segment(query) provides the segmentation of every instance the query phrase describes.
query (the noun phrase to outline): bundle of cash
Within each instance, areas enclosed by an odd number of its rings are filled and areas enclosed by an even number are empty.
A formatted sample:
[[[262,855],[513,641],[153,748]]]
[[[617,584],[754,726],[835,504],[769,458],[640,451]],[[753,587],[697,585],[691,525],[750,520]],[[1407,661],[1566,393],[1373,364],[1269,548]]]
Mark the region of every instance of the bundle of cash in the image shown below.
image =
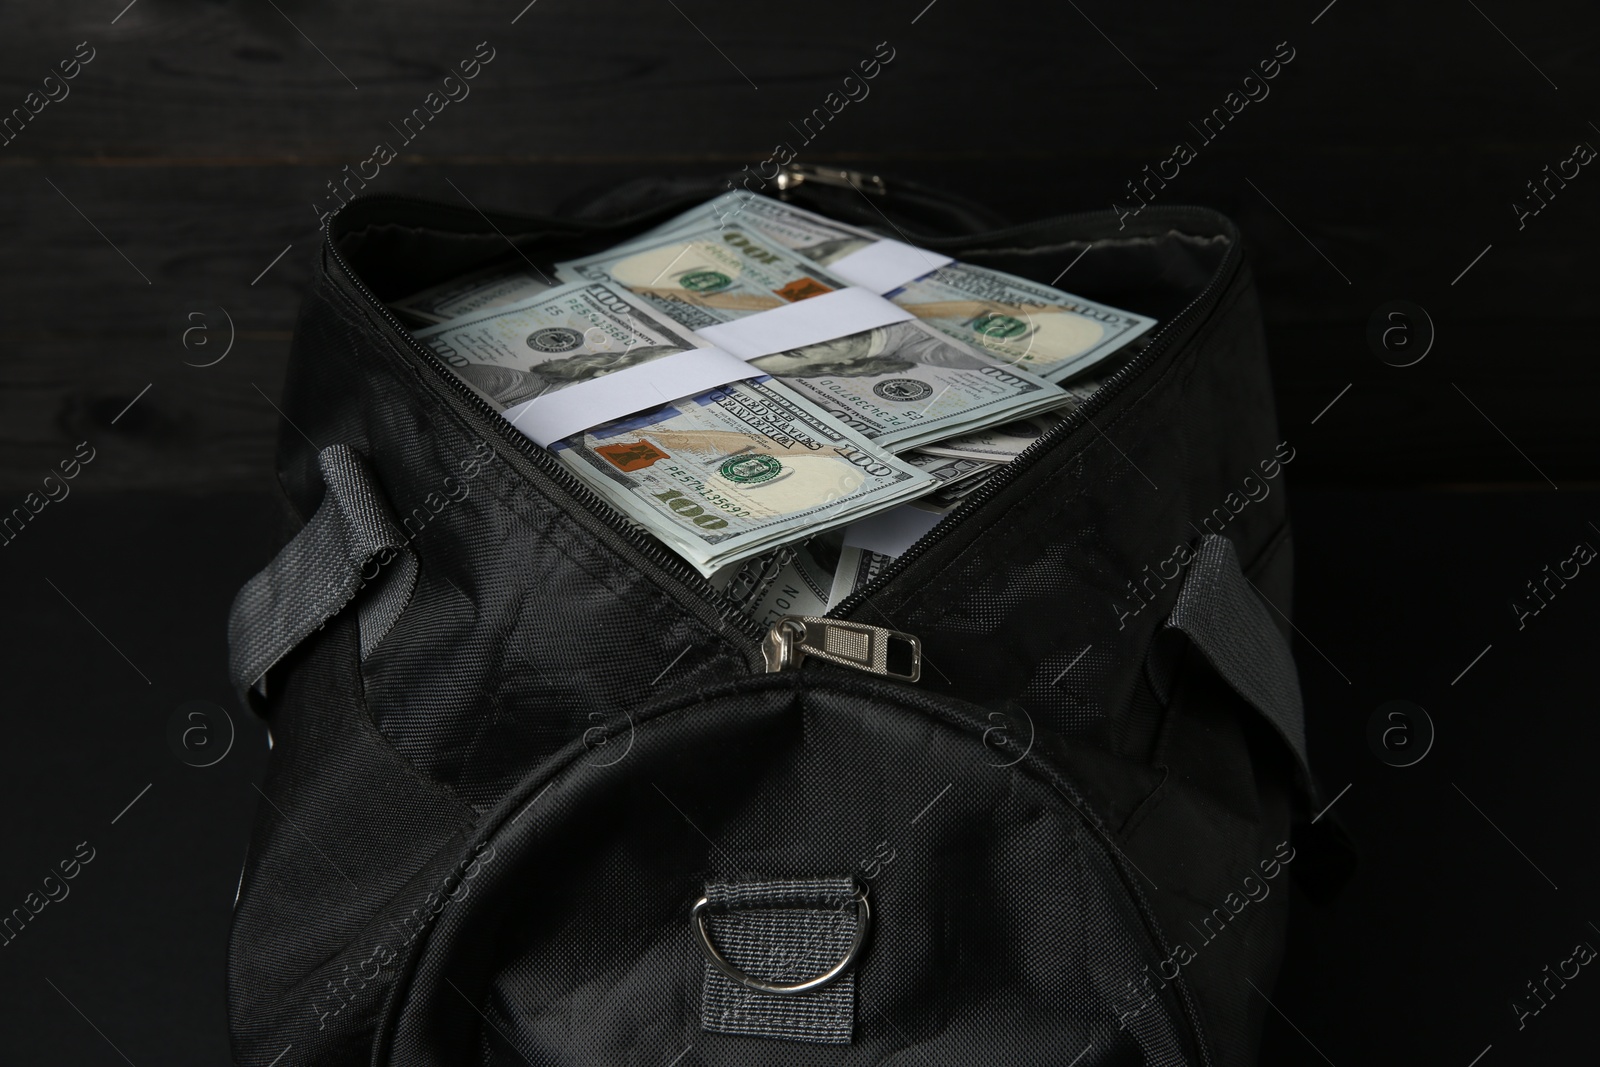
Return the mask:
[[[984,484],[1061,419],[1061,412],[1049,412],[959,438],[954,438],[907,453],[903,458],[940,481],[937,489],[904,507],[941,518]],[[883,573],[911,542],[895,545],[878,544],[876,548],[851,543],[854,527],[848,527],[832,536],[842,542],[832,553],[832,579],[822,603],[828,611]],[[773,585],[781,589],[806,589],[818,584],[806,567],[807,559],[782,560]],[[909,528],[913,534],[923,526],[914,521]]]
[[[661,396],[661,404],[554,442],[550,450],[591,489],[708,575],[725,565],[905,501],[938,485],[936,479],[872,444],[777,382],[761,378],[734,382],[690,398]],[[482,396],[503,411],[540,396],[672,354],[700,347],[693,338],[622,290],[604,282],[582,282],[553,288],[521,302],[418,331],[415,335]]]
[[[1148,331],[1156,320],[1078,297],[1050,286],[994,269],[960,262],[939,266],[930,260],[928,273],[882,295],[945,334],[995,355],[1012,367],[1027,369],[1053,383],[1081,374]],[[725,194],[658,227],[655,233],[671,236],[715,230],[741,229],[756,232],[822,268],[879,240],[875,234],[751,192],[740,190]]]
[[[950,457],[934,454],[926,449],[906,454],[904,458],[913,465],[935,477],[942,486],[966,480],[991,472],[998,464],[989,461],[964,457]]]
[[[391,304],[444,364],[613,507],[691,563],[759,623],[787,614],[820,615],[875,579],[911,544],[1042,437],[1140,347],[1154,321],[987,267],[928,256],[927,271],[882,295],[910,318],[794,349],[757,356],[694,388],[679,378],[687,362],[647,377],[652,396],[626,378],[631,412],[568,435],[569,425],[540,434],[521,424],[550,393],[684,352],[732,360],[709,339],[725,324],[848,288],[855,268],[840,261],[880,240],[872,233],[745,191],[716,198],[614,249],[557,264],[503,263],[431,287]]]
[[[821,615],[883,571],[899,553],[880,552],[845,543],[853,527],[837,529],[746,562],[739,571],[713,576],[713,583],[742,605],[756,621],[765,625],[786,614]],[[1004,465],[993,461],[933,455],[928,451],[912,451],[901,458],[938,480],[938,489],[906,506],[926,512],[932,519],[911,523],[910,536],[947,512]]]
[[[1060,421],[1062,415],[1052,412],[1015,422],[994,426],[978,432],[923,446],[920,451],[936,456],[965,458],[993,463],[1004,463],[1012,460]]]
[[[1056,407],[1071,399],[1066,393],[1029,372],[945,336],[917,319],[753,359],[752,365],[773,376],[878,444],[898,450]],[[706,222],[695,228],[677,227],[669,237],[650,237],[592,256],[556,265],[562,279],[606,281],[619,285],[681,325],[696,331],[847,287],[788,248],[768,242],[752,229]]]
[[[840,530],[833,530],[749,560],[710,577],[711,581],[760,625],[769,625],[785,615],[822,615],[830,606],[830,595],[840,556],[842,537]]]

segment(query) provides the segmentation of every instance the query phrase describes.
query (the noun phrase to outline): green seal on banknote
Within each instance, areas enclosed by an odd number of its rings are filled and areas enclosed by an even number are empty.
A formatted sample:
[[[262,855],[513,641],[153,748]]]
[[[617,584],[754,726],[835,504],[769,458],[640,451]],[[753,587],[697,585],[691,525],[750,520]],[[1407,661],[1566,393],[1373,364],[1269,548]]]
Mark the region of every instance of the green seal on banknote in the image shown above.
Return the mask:
[[[728,458],[719,467],[722,476],[733,482],[740,484],[751,484],[765,482],[775,478],[783,469],[780,461],[773,456],[762,454],[751,454]]]
[[[535,331],[528,336],[526,342],[529,347],[540,352],[561,352],[574,350],[583,343],[583,336],[575,330],[564,327],[546,327]]]
[[[732,278],[720,271],[708,270],[696,270],[685,273],[677,280],[681,287],[692,292],[710,292],[726,288],[732,284]]]
[[[971,326],[974,331],[984,336],[1004,340],[1014,338],[1027,332],[1027,324],[1014,316],[992,313],[985,313],[973,320]]]

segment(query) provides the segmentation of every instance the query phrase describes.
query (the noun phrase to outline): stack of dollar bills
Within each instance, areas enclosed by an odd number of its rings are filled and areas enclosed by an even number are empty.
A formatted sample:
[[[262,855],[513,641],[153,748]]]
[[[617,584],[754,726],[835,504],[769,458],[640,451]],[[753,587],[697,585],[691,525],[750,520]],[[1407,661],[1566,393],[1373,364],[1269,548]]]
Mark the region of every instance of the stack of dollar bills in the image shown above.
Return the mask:
[[[412,295],[391,305],[446,365],[610,504],[687,560],[757,617],[821,613],[870,580],[901,550],[1041,436],[1096,387],[1110,357],[1146,334],[1155,321],[999,271],[927,253],[927,272],[882,295],[904,320],[749,360],[745,377],[693,395],[675,395],[672,376],[651,378],[649,395],[604,423],[543,442],[522,424],[535,402],[569,387],[679,353],[717,347],[696,332],[850,287],[828,267],[880,241],[880,236],[757,194],[737,192],[714,199],[616,248],[559,264],[520,262],[488,268]]]

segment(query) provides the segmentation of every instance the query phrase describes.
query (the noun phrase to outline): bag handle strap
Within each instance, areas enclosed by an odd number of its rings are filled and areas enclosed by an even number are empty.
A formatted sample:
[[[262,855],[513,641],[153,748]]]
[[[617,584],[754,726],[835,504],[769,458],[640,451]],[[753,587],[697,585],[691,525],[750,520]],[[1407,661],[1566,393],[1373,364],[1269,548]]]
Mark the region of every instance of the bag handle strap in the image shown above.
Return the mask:
[[[229,670],[232,683],[247,707],[252,689],[265,697],[267,671],[351,602],[367,585],[373,587],[358,608],[361,656],[364,660],[394,625],[412,595],[418,574],[418,560],[395,521],[366,459],[349,446],[337,443],[322,450],[317,458],[326,489],[317,511],[270,563],[243,586],[233,602],[229,619]]]
[[[1307,756],[1303,705],[1290,644],[1273,621],[1261,597],[1244,575],[1231,540],[1219,535],[1204,535],[1166,627],[1183,632],[1222,678],[1266,719],[1292,750],[1305,797],[1314,808],[1320,801]],[[1300,819],[1295,826],[1295,840],[1306,856],[1295,865],[1296,875],[1313,900],[1329,901],[1351,877],[1359,861],[1355,846],[1335,815],[1322,821]]]
[[[1276,729],[1293,753],[1308,797],[1315,792],[1307,755],[1303,706],[1295,663],[1289,645],[1241,569],[1232,540],[1220,535],[1208,534],[1201,539],[1165,627],[1182,632],[1226,682]]]

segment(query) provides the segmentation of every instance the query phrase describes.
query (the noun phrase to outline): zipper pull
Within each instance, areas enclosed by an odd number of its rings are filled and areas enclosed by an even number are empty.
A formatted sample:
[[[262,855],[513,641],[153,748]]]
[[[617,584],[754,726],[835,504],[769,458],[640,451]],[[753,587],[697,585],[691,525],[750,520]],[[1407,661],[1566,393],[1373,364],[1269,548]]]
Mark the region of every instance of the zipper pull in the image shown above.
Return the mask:
[[[787,192],[808,181],[841,188],[852,188],[867,194],[882,196],[888,192],[885,181],[881,176],[860,171],[836,168],[824,168],[808,164],[788,164],[781,169],[774,182],[780,192]]]
[[[812,616],[783,616],[772,624],[763,641],[762,647],[768,673],[797,669],[807,656],[883,676],[911,682],[919,681],[921,666],[920,640],[912,635],[865,624]]]

